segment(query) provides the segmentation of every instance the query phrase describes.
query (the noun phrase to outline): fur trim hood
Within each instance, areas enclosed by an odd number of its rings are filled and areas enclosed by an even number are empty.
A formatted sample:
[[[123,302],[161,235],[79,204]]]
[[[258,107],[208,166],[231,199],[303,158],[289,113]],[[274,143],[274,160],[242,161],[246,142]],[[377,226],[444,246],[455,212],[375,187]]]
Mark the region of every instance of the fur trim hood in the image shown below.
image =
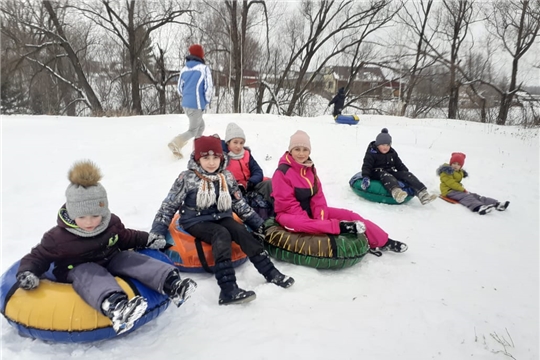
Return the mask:
[[[439,167],[436,171],[437,176],[440,176],[443,172],[447,174],[452,175],[454,172],[454,170],[449,163],[445,163]],[[459,170],[463,172],[463,178],[468,177],[468,174],[464,169]]]

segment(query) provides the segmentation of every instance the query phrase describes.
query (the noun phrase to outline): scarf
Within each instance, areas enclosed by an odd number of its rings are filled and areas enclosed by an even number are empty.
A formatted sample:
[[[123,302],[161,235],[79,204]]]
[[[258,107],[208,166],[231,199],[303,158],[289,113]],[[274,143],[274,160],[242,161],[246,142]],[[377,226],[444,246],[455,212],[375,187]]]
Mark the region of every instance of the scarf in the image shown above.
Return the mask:
[[[61,209],[59,214],[63,222],[67,225],[66,230],[71,233],[81,237],[92,237],[98,235],[107,229],[108,226],[111,219],[111,213],[109,212],[103,217],[101,222],[94,230],[90,231],[86,231],[78,227],[73,219],[69,218],[68,214],[66,209]]]
[[[218,210],[222,212],[231,209],[232,201],[225,177],[222,172],[214,175],[204,175],[193,169],[194,172],[200,179],[196,200],[197,206],[202,209],[207,209],[216,203],[216,193],[214,185],[214,182],[219,181],[219,197],[217,201],[217,206]]]
[[[231,151],[229,151],[227,155],[228,155],[229,158],[235,160],[239,160],[243,158],[245,154],[245,150],[243,147],[240,153],[236,154]]]

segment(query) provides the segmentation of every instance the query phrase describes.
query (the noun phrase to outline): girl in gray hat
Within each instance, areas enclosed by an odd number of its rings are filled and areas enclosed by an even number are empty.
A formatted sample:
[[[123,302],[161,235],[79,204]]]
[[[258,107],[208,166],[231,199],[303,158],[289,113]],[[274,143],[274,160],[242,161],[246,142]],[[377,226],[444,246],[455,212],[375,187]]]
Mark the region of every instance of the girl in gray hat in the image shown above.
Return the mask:
[[[51,263],[54,263],[53,273],[58,281],[72,283],[73,289],[91,306],[111,319],[113,328],[118,335],[131,329],[136,321],[145,313],[147,306],[147,299],[137,295],[130,300],[113,276],[126,276],[137,280],[153,290],[167,295],[179,307],[196,288],[196,283],[188,278],[182,280],[178,271],[174,266],[142,254],[126,250],[141,248],[161,249],[166,245],[165,240],[150,238],[148,232],[126,229],[120,219],[109,211],[106,189],[99,183],[102,177],[100,171],[90,160],[74,163],[68,174],[70,184],[66,191],[66,204],[59,209],[56,226],[43,235],[41,242],[22,258],[17,274],[20,289],[31,290],[37,288],[40,282],[40,276],[48,270]]]

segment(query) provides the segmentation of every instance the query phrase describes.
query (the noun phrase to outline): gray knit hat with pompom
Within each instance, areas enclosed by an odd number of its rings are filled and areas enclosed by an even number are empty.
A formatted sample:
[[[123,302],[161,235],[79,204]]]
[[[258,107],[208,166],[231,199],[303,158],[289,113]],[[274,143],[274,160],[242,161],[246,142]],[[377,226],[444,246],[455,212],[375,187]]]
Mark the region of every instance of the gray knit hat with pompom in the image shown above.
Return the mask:
[[[389,135],[388,130],[387,128],[383,128],[381,131],[381,133],[377,135],[375,142],[375,143],[376,146],[384,144],[392,145],[392,137]]]
[[[102,177],[100,170],[95,164],[88,160],[75,162],[68,173],[68,178],[71,183],[66,190],[66,208],[70,218],[74,219],[78,217],[100,215],[106,218],[110,213],[108,206],[108,202],[106,190],[99,182]]]

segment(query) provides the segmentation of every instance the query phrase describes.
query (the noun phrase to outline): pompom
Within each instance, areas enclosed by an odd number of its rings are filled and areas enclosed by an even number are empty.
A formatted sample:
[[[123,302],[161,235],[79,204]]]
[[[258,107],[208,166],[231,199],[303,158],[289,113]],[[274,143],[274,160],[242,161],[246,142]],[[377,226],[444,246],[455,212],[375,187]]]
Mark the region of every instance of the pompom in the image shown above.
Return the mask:
[[[388,129],[387,128],[383,128],[381,131],[381,133],[388,133]]]
[[[68,178],[71,183],[77,185],[84,186],[82,187],[96,186],[101,179],[102,175],[100,170],[94,163],[89,160],[83,160],[75,163],[71,168],[68,173]]]

